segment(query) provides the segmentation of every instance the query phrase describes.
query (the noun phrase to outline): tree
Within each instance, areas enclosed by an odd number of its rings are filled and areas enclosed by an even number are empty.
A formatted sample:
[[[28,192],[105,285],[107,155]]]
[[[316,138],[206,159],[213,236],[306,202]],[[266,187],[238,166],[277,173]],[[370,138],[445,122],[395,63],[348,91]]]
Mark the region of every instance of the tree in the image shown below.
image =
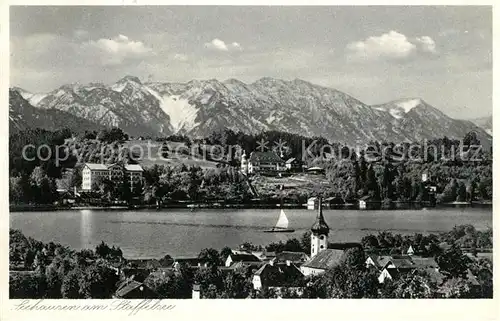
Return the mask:
[[[409,273],[402,277],[395,283],[394,296],[397,298],[430,298],[434,297],[435,293],[435,289],[433,287],[426,274],[417,270],[415,272]]]
[[[467,196],[466,187],[464,183],[464,182],[461,181],[458,185],[456,201],[460,202],[464,202],[465,201]]]
[[[222,296],[226,298],[246,298],[250,293],[252,289],[252,284],[245,276],[244,271],[237,270],[230,273],[225,277],[223,285],[223,292]]]
[[[373,269],[352,269],[343,264],[341,264],[336,266],[322,275],[319,287],[324,289],[327,298],[374,298],[378,296],[378,291],[379,283],[377,277],[378,272]]]
[[[475,292],[471,284],[467,280],[460,278],[451,278],[444,283],[440,288],[440,292],[447,298],[471,298],[475,297]]]
[[[114,127],[110,129],[104,129],[98,134],[97,139],[104,142],[108,143],[117,142],[122,142],[128,139],[128,135],[124,133],[121,129],[117,127]]]
[[[306,231],[302,236],[300,242],[302,248],[302,252],[306,253],[308,255],[312,254],[311,253],[311,231]]]
[[[37,203],[42,204],[49,204],[53,203],[57,196],[57,189],[55,184],[54,179],[49,178],[45,172],[42,167],[38,166],[33,171],[30,177],[30,181],[34,195],[34,199]]]
[[[72,172],[71,175],[69,185],[71,187],[75,187],[79,188],[82,184],[82,168],[80,167],[75,167]]]
[[[19,203],[28,203],[32,200],[31,188],[29,180],[26,175],[15,177],[11,177],[9,183],[9,202],[14,204]]]
[[[191,298],[192,295],[190,283],[182,273],[177,272],[173,273],[151,273],[145,281],[146,285],[158,294],[159,298],[171,298],[180,299]]]
[[[198,257],[201,261],[206,262],[209,267],[216,267],[220,265],[221,265],[220,255],[219,255],[218,251],[212,248],[205,248],[199,253]]]
[[[232,249],[226,246],[220,252],[220,261],[223,265],[225,261],[226,261],[228,256],[232,254]]]
[[[456,200],[457,198],[457,194],[458,184],[456,179],[452,179],[449,183],[445,188],[443,192],[443,201],[446,202],[452,202]]]
[[[110,269],[101,261],[97,261],[85,269],[81,278],[79,279],[80,295],[85,298],[101,299],[110,298],[115,291],[118,277],[114,271]]]
[[[102,258],[106,258],[109,256],[111,248],[110,250],[109,246],[103,241],[102,240],[100,244],[96,246],[95,251],[95,252],[97,256]]]
[[[374,170],[372,165],[368,167],[366,174],[365,189],[372,198],[379,200],[380,198],[380,191],[379,187]]]
[[[363,248],[370,249],[375,249],[379,248],[378,238],[371,234],[363,237],[362,237],[361,241]]]
[[[438,264],[441,272],[445,274],[449,278],[465,278],[467,273],[467,263],[468,259],[462,252],[459,246],[453,243],[452,247],[436,258],[436,261]]]
[[[71,270],[68,274],[64,276],[61,287],[61,294],[64,299],[78,299],[83,298],[80,292],[80,288],[79,283],[80,278],[83,278],[82,271],[78,268],[74,268],[76,269]]]
[[[359,247],[354,247],[356,248],[351,248],[345,251],[342,256],[340,261],[347,269],[351,269],[362,270],[365,268],[365,263],[366,259],[365,254],[363,249]]]

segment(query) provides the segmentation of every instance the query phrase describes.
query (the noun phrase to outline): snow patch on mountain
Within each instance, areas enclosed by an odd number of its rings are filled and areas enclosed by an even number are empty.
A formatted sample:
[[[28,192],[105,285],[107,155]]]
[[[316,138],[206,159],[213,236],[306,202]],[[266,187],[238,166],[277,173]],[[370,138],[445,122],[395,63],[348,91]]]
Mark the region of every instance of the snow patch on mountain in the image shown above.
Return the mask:
[[[123,90],[127,85],[127,83],[125,82],[119,82],[121,83],[116,83],[111,86],[111,89],[116,92],[122,92]]]
[[[28,100],[30,104],[36,107],[40,101],[46,97],[47,95],[48,94],[40,93],[36,93],[38,94],[33,94]]]
[[[399,107],[403,108],[405,113],[407,113],[411,110],[417,106],[421,103],[421,100],[419,99],[413,99],[409,100],[396,102],[396,105]]]
[[[160,107],[170,118],[170,123],[175,133],[182,129],[189,131],[190,130],[197,125],[196,120],[198,111],[197,107],[190,104],[188,99],[183,98],[178,95],[161,95],[152,89],[148,87],[146,87],[149,92],[158,99],[160,103]]]

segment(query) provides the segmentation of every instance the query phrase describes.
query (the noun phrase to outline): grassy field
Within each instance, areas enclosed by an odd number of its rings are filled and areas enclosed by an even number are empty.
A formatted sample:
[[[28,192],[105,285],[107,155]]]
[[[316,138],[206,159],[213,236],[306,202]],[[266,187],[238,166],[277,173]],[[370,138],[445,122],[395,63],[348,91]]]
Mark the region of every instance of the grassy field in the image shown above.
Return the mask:
[[[252,185],[260,195],[273,195],[286,197],[292,195],[311,195],[314,190],[321,189],[325,187],[329,184],[327,179],[322,175],[314,175],[303,173],[285,177],[255,176],[251,178]]]
[[[125,147],[129,148],[135,153],[140,153],[142,150],[142,157],[139,163],[144,167],[152,166],[156,164],[173,166],[183,164],[187,166],[198,166],[202,168],[216,168],[217,162],[210,161],[197,156],[193,157],[190,152],[195,148],[188,148],[184,143],[174,142],[167,142],[170,151],[167,157],[161,157],[160,150],[163,144],[162,142],[143,140],[130,140],[125,143]]]

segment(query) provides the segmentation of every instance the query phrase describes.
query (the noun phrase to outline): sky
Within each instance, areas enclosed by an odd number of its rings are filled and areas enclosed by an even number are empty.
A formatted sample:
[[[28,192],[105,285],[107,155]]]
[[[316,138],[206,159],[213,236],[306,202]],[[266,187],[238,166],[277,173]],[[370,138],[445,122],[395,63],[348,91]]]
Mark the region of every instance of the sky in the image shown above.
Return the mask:
[[[10,6],[10,84],[34,92],[49,92],[65,84],[97,82],[112,84],[127,75],[138,76],[142,81],[185,82],[194,79],[237,79],[249,83],[265,76],[289,80],[297,78],[340,90],[368,104],[377,104],[408,97],[418,97],[454,118],[473,118],[490,115],[492,111],[492,12],[490,6],[380,6],[265,7],[215,6],[111,6],[107,7],[73,6]]]

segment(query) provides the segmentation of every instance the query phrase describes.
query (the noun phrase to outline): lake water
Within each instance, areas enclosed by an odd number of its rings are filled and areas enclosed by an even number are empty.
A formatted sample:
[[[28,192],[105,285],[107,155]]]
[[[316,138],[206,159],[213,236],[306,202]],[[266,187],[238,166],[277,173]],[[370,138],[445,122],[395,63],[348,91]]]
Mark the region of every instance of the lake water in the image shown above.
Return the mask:
[[[225,246],[236,247],[245,241],[263,245],[293,237],[299,238],[315,221],[316,211],[301,209],[289,209],[285,210],[294,233],[264,233],[263,230],[272,227],[276,222],[280,209],[245,209],[239,210],[231,209],[175,210],[165,209],[160,211],[152,210],[124,211],[120,210],[84,210],[33,212],[10,212],[10,227],[21,230],[24,234],[45,242],[54,241],[76,249],[93,248],[102,241],[110,245],[120,246],[126,258],[140,258],[161,257],[167,253],[175,257],[197,255],[202,248],[212,247],[219,250]],[[331,229],[329,238],[330,242],[359,242],[364,235],[386,230],[396,233],[406,234],[448,231],[456,225],[471,224],[480,230],[492,225],[492,208],[468,208],[438,208],[415,210],[365,211],[355,210],[324,210],[324,216]]]

